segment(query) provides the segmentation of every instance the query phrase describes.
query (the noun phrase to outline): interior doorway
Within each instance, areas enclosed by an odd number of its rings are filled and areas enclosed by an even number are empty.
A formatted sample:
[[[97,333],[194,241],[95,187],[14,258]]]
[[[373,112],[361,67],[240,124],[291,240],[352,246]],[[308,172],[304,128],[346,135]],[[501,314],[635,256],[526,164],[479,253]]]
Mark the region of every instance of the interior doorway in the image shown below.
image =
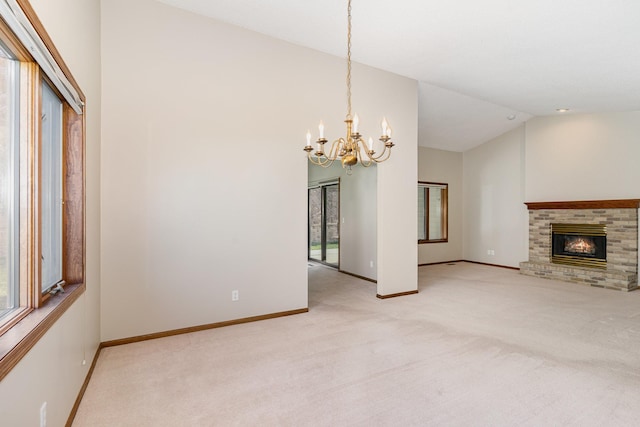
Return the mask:
[[[332,181],[308,188],[308,259],[326,264],[339,269],[340,225],[340,188],[339,181]]]

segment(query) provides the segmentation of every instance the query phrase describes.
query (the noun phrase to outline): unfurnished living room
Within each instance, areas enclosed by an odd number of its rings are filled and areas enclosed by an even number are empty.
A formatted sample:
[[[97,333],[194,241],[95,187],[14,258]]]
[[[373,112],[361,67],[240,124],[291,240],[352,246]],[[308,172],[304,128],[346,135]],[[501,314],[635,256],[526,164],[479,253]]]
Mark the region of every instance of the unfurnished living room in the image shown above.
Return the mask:
[[[397,0],[258,1],[247,0],[0,0],[0,425],[5,426],[534,426],[635,426],[640,418],[640,292],[638,288],[638,212],[640,205],[640,75],[638,2],[539,2]]]

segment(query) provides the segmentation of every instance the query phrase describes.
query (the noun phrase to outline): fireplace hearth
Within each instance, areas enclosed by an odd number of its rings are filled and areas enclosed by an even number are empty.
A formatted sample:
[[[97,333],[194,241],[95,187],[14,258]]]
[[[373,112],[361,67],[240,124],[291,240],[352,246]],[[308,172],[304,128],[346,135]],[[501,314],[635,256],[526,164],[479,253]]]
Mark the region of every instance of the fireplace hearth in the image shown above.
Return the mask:
[[[606,269],[607,267],[606,250],[607,244],[606,229],[606,225],[602,224],[583,224],[551,223],[552,243],[552,254],[551,259],[552,263]]]

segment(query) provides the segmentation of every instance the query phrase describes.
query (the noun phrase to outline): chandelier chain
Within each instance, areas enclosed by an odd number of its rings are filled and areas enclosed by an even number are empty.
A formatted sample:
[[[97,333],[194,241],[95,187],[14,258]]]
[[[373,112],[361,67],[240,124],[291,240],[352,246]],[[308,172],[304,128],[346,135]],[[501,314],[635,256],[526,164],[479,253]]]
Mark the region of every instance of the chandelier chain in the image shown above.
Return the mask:
[[[351,85],[351,30],[352,26],[351,22],[352,18],[351,13],[351,0],[348,0],[348,23],[347,46],[347,76],[346,80],[347,86],[347,118],[350,119],[352,118]]]

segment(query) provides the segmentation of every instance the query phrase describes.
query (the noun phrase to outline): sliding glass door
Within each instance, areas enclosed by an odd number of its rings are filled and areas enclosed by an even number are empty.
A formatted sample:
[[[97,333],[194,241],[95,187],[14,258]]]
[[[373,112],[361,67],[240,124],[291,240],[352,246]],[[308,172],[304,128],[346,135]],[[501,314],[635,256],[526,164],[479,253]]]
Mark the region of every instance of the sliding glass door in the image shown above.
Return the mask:
[[[339,266],[339,183],[331,183],[308,189],[308,258],[337,267]]]

